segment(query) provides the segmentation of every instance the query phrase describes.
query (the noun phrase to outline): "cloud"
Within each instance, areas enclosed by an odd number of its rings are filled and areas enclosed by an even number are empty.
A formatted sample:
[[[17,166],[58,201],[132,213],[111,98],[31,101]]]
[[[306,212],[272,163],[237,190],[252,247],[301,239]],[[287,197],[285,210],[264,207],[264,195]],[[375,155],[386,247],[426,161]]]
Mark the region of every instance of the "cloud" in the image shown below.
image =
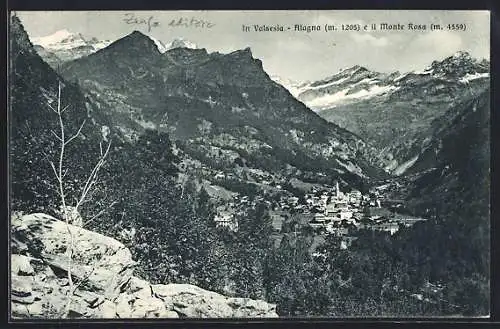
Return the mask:
[[[372,35],[368,34],[363,34],[355,33],[357,34],[353,34],[353,38],[357,43],[366,44],[377,47],[384,47],[388,45],[389,45],[389,41],[387,37],[380,37],[378,38]]]

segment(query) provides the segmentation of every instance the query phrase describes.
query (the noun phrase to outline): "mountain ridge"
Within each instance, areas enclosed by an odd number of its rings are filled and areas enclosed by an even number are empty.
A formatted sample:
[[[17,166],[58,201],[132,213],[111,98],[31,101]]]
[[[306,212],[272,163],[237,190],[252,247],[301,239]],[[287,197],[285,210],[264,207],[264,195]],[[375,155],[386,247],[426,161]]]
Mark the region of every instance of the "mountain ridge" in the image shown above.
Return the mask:
[[[489,61],[472,58],[467,52],[460,51],[439,61],[434,61],[421,71],[381,73],[364,70],[359,65],[346,69],[328,78],[311,83],[296,93],[296,97],[314,110],[322,117],[358,135],[363,139],[372,141],[372,145],[380,150],[379,165],[391,172],[401,174],[401,167],[415,155],[407,156],[408,144],[412,142],[415,135],[431,126],[432,121],[444,113],[447,109],[471,98],[487,88],[489,83]]]
[[[66,63],[62,68],[62,74],[71,81],[77,79],[80,85],[111,119],[110,127],[120,131],[131,142],[149,128],[168,133],[181,150],[183,159],[183,173],[188,176],[206,166],[200,178],[215,187],[228,187],[229,182],[222,182],[217,178],[223,173],[234,184],[243,184],[252,190],[256,188],[271,194],[289,193],[269,186],[269,182],[282,186],[291,178],[327,181],[338,180],[341,185],[352,185],[361,188],[374,176],[386,175],[383,171],[372,165],[366,154],[373,151],[370,145],[363,142],[355,135],[326,121],[294,98],[285,88],[273,82],[263,69],[261,61],[254,58],[250,48],[241,49],[228,54],[210,53],[203,49],[174,48],[160,55],[155,51],[148,56],[131,57],[126,54],[109,57],[106,48],[87,57]],[[253,178],[253,169],[263,169],[270,178],[263,185]]]
[[[86,37],[81,33],[77,32],[73,32],[63,29],[46,36],[40,37],[33,37],[32,40],[36,50],[41,57],[54,68],[56,68],[66,62],[90,55],[123,38],[119,38],[113,41],[109,40],[99,40],[95,37]],[[178,48],[199,49],[198,45],[181,37],[174,38],[171,42],[166,43],[152,36],[136,30],[129,34],[139,33],[146,36],[154,42],[159,52],[162,53],[172,49]]]

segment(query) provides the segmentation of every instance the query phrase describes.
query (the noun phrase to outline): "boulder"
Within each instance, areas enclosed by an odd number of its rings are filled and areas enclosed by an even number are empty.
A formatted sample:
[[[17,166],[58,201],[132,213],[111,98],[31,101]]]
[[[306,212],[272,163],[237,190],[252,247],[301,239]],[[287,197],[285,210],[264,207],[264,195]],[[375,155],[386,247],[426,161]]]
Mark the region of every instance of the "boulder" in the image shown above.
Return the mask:
[[[139,291],[143,289],[151,289],[150,286],[149,282],[146,281],[137,277],[133,276],[130,280],[129,282],[128,289],[129,292],[132,293]]]
[[[24,318],[45,318],[47,315],[55,312],[65,300],[65,293],[57,283],[56,278],[48,267],[40,272],[36,272],[38,267],[34,268],[35,273],[29,276],[16,274],[15,268],[12,266],[11,281],[11,300],[12,316]],[[14,254],[12,258],[18,258],[19,255]]]
[[[116,305],[112,302],[108,300],[104,300],[96,309],[94,313],[95,318],[102,318],[104,319],[115,318],[117,317],[116,312]]]
[[[90,286],[94,290],[110,296],[117,295],[122,285],[129,281],[132,275],[134,263],[129,249],[115,239],[72,225],[68,225],[64,222],[44,214],[33,214],[20,216],[12,219],[12,230],[15,237],[22,242],[29,240],[29,244],[39,246],[36,251],[42,259],[63,276],[67,275],[68,265],[67,249],[70,244],[71,236],[73,236],[73,254],[71,268],[74,281],[84,280],[86,285]]]
[[[173,309],[183,317],[210,318],[253,317],[277,317],[276,309],[276,305],[262,301],[258,301],[245,298],[230,298],[214,292],[205,290],[196,286],[188,284],[170,284],[166,285],[151,285],[152,289],[155,295],[163,298],[172,298]]]
[[[119,297],[116,302],[116,314],[121,318],[155,318],[162,317],[167,311],[165,305],[161,299],[155,298],[150,295],[143,298],[138,297],[133,295],[125,295]]]
[[[152,287],[148,282],[138,278],[132,277],[127,288],[122,295],[115,299],[116,307],[116,314],[121,318],[165,318],[178,317],[178,313],[173,314],[172,311],[173,305],[171,297],[158,295],[153,292]],[[143,287],[140,289],[137,287]]]

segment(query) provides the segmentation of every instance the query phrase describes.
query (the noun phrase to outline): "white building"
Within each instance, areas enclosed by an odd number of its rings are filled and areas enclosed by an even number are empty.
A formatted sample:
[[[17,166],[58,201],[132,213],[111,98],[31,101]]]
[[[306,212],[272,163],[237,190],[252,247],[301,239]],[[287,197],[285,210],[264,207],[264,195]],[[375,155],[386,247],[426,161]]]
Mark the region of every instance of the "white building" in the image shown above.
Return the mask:
[[[314,221],[319,222],[323,222],[327,221],[327,217],[323,214],[321,213],[316,213],[314,216]]]
[[[225,174],[223,173],[218,173],[213,177],[216,179],[223,179],[225,178]]]
[[[349,193],[349,202],[353,204],[358,205],[361,203],[362,199],[362,195],[360,191],[354,190]]]
[[[216,215],[214,219],[215,222],[217,227],[226,227],[233,231],[237,231],[238,229],[238,223],[236,219],[233,214],[226,212],[221,212]]]
[[[373,226],[372,226],[374,230],[384,231],[388,232],[392,235],[398,231],[399,230],[399,226],[397,223],[391,222],[387,222],[385,223],[380,223]]]
[[[325,215],[328,216],[335,214],[338,211],[334,203],[329,203],[331,204],[327,204],[325,208]]]
[[[341,211],[340,214],[340,219],[343,220],[350,220],[353,216],[353,212],[351,211]]]

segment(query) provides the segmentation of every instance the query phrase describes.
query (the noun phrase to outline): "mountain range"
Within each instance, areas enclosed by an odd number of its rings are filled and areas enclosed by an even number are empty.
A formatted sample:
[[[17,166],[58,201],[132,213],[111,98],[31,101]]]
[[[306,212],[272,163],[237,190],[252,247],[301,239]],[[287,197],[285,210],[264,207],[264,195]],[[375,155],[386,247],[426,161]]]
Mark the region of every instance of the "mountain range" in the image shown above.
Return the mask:
[[[151,38],[141,32],[135,31],[127,36],[88,56],[64,63],[61,69],[62,75],[69,80],[78,82],[95,104],[101,107],[113,123],[113,128],[118,130],[130,140],[147,128],[157,129],[168,132],[174,139],[182,141],[191,153],[201,153],[223,163],[232,163],[238,156],[248,166],[273,171],[282,173],[311,171],[311,163],[315,161],[318,171],[327,171],[335,177],[345,176],[343,180],[356,179],[367,179],[373,174],[382,172],[368,162],[371,148],[355,135],[323,119],[294,98],[287,90],[273,81],[262,68],[262,61],[254,58],[249,48],[235,51],[228,54],[209,53],[204,49],[178,47],[162,52]],[[261,168],[265,162],[268,168]]]
[[[85,56],[105,47],[111,42],[108,40],[99,40],[95,37],[89,38],[84,37],[81,33],[73,33],[67,30],[60,30],[48,36],[32,38],[34,39],[32,41],[38,54],[48,63],[55,68],[65,61]]]
[[[417,154],[413,152],[415,136],[428,131],[435,119],[445,114],[448,109],[455,107],[459,104],[474,98],[489,87],[489,61],[473,59],[467,52],[460,51],[440,61],[434,61],[422,71],[382,73],[373,71],[359,65],[345,69],[327,78],[318,81],[301,84],[293,83],[285,84],[297,98],[324,118],[358,135],[365,141],[370,141],[380,151],[379,162],[386,170],[393,173],[402,174],[409,163]]]
[[[440,61],[435,61],[421,71],[382,73],[370,70],[359,65],[344,69],[326,78],[317,81],[297,82],[278,76],[271,76],[270,79],[283,86],[296,98],[325,119],[357,135],[364,141],[369,141],[369,147],[364,146],[366,158],[373,164],[391,173],[402,175],[411,164],[416,155],[415,151],[417,136],[430,129],[432,121],[445,113],[447,109],[472,98],[486,88],[489,83],[489,62],[485,60],[480,61],[472,58],[467,52],[461,51]],[[61,30],[49,36],[34,39],[35,48],[40,56],[48,63],[54,67],[69,61],[89,55],[111,44],[109,40],[99,41],[95,38],[85,38],[80,34]],[[194,60],[193,64],[216,54],[207,54],[196,45],[182,38],[175,39],[167,44],[151,36],[147,36],[155,45],[160,55],[175,48],[182,48],[200,51],[184,51]]]
[[[65,29],[57,31],[52,34],[45,36],[31,38],[37,53],[49,64],[55,68],[65,62],[71,60],[86,56],[108,46],[113,41],[107,40],[100,40],[95,37],[86,37],[79,33],[69,31]],[[158,49],[162,53],[170,49],[181,47],[196,49],[197,45],[183,38],[177,38],[166,44],[150,35],[150,39],[154,41]]]

